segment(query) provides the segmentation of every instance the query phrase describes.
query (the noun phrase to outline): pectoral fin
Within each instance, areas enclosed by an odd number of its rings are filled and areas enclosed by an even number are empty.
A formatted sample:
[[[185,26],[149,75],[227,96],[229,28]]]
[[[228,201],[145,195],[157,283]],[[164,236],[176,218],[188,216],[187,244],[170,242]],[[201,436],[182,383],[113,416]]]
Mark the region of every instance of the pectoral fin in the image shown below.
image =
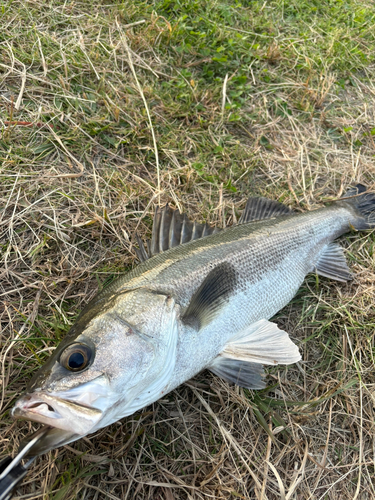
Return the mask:
[[[298,348],[291,340],[286,332],[278,328],[277,325],[264,319],[262,319],[236,335],[226,346],[221,356],[226,358],[254,363],[271,365],[295,363],[301,359]]]
[[[227,302],[230,296],[236,288],[237,280],[237,274],[233,266],[228,263],[223,262],[211,270],[193,296],[190,303],[182,317],[182,321],[187,324],[198,330],[210,323],[219,313],[221,309]]]

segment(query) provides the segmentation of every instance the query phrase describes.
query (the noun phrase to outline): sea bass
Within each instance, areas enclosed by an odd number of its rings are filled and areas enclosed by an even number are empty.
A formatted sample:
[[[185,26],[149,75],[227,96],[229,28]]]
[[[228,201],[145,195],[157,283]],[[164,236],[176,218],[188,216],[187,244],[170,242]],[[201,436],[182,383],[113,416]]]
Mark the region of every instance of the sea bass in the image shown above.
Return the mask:
[[[208,369],[228,381],[243,387],[257,389],[265,387],[263,365],[290,364],[300,360],[299,350],[286,333],[269,320],[293,298],[308,273],[314,272],[343,282],[352,279],[342,249],[334,240],[351,229],[362,230],[375,227],[375,194],[369,192],[360,184],[330,206],[306,213],[295,213],[280,203],[262,198],[250,198],[237,225],[221,230],[191,222],[177,211],[167,207],[156,210],[151,241],[146,248],[138,237],[140,264],[99,293],[83,310],[77,321],[46,363],[33,377],[25,394],[16,403],[12,413],[14,417],[29,419],[52,427],[28,454],[35,455],[76,440],[133,413],[157,400],[204,369]]]

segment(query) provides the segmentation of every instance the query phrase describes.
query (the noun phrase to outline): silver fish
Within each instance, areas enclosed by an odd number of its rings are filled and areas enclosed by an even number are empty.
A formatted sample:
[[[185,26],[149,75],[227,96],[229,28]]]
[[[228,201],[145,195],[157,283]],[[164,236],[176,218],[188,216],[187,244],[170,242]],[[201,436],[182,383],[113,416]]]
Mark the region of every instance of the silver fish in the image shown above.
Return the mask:
[[[145,248],[139,239],[141,264],[103,290],[86,306],[66,337],[43,367],[35,374],[25,394],[17,401],[12,413],[14,417],[32,420],[52,427],[29,453],[35,455],[78,439],[135,412],[158,399],[206,368],[223,378],[244,387],[258,389],[265,387],[263,365],[290,364],[301,360],[298,348],[284,331],[268,320],[293,298],[308,273],[312,272],[341,281],[352,279],[342,249],[334,240],[352,228],[361,230],[375,227],[375,195],[359,185],[348,191],[344,197],[327,207],[306,213],[295,213],[280,203],[261,198],[250,198],[238,224],[221,231],[207,226],[189,222],[186,217],[166,206],[156,211],[151,242]]]

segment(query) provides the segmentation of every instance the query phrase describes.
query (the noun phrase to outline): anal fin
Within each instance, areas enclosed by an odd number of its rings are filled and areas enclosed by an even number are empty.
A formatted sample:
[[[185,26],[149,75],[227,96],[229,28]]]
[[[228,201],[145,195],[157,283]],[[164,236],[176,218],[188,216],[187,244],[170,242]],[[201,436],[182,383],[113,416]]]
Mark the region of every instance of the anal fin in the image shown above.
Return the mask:
[[[277,325],[264,319],[263,318],[237,334],[226,346],[220,356],[235,360],[269,365],[286,364],[291,364],[300,360],[301,358],[298,348],[292,341],[284,330],[279,329]]]
[[[338,243],[334,242],[329,244],[320,256],[318,261],[315,266],[314,270],[318,274],[338,281],[345,282],[354,279],[347,265],[344,253],[342,247]]]
[[[240,360],[235,360],[223,357],[224,356],[218,356],[208,368],[212,372],[220,377],[241,387],[252,389],[262,389],[266,387],[266,384],[263,379],[264,375],[263,367],[261,364],[248,362]]]

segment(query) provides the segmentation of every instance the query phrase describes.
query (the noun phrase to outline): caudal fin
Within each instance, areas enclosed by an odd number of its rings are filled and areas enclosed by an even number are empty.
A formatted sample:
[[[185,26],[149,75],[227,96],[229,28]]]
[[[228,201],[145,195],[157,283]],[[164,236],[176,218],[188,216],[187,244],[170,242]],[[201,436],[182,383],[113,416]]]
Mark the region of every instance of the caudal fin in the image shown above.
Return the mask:
[[[357,184],[356,186],[350,188],[341,198],[351,205],[355,208],[359,216],[358,221],[355,225],[355,228],[359,230],[370,229],[375,227],[375,193],[367,191],[367,188],[361,184]]]

